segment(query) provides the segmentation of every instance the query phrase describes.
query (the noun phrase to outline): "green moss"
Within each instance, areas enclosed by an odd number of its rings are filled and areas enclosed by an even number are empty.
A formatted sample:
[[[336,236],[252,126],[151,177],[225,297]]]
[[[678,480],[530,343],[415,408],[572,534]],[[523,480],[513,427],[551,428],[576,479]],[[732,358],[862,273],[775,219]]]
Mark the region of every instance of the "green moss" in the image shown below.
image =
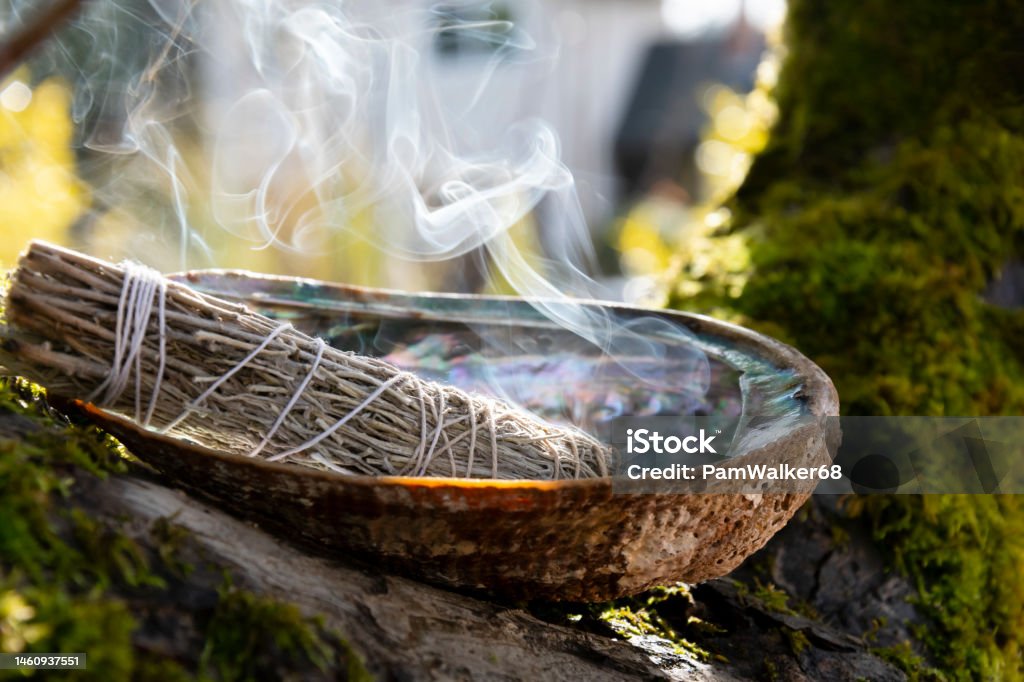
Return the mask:
[[[810,641],[806,635],[802,631],[784,627],[780,629],[789,644],[790,648],[795,657],[799,658],[802,653],[812,646]]]
[[[172,519],[162,517],[151,523],[150,536],[157,545],[157,552],[162,563],[166,567],[177,577],[185,579],[196,567],[180,558],[180,551],[189,534],[188,530],[173,523]]]
[[[937,672],[925,666],[923,659],[914,652],[913,648],[909,642],[903,642],[889,647],[876,647],[871,650],[873,654],[891,663],[907,674],[908,678],[913,682],[920,680],[932,680],[943,679]]]
[[[789,606],[789,595],[782,589],[770,582],[764,582],[756,578],[754,588],[749,594],[759,600],[766,610],[789,615],[798,615],[796,611]]]
[[[280,677],[298,670],[307,673],[347,670],[348,679],[370,679],[359,660],[337,633],[329,632],[320,621],[304,617],[296,607],[229,587],[222,589],[212,614],[198,627],[206,646],[193,662],[171,660],[138,648],[135,638],[139,625],[132,607],[147,600],[168,602],[168,578],[187,576],[192,568],[176,557],[188,533],[165,518],[151,528],[157,551],[148,553],[127,536],[101,523],[70,502],[77,476],[99,476],[126,471],[121,448],[114,441],[89,425],[72,425],[48,409],[38,389],[21,381],[0,380],[0,411],[1,427],[20,421],[9,433],[0,429],[0,591],[0,652],[86,652],[89,669],[76,672],[74,679],[184,680],[189,679],[241,680],[267,677],[271,669]]]
[[[126,538],[98,532],[93,523],[78,511],[57,505],[54,500],[66,497],[73,483],[72,467],[99,477],[121,466],[106,437],[91,428],[65,429],[39,399],[38,391],[26,384],[17,382],[0,384],[0,412],[7,418],[30,419],[40,427],[20,437],[0,437],[0,579],[0,593],[20,608],[10,609],[0,640],[3,651],[81,651],[89,654],[89,670],[86,676],[97,679],[124,679],[131,673],[134,656],[130,640],[135,621],[121,600],[108,599],[104,590],[115,580],[133,584],[154,583],[137,548]],[[68,542],[57,529],[62,526],[71,528],[70,535],[83,542]]]
[[[643,636],[653,636],[672,643],[677,653],[703,660],[718,658],[686,638],[680,627],[689,628],[693,624],[687,613],[694,603],[686,585],[679,585],[660,587],[636,597],[622,599],[593,607],[593,616],[617,634],[628,639]],[[697,630],[715,626],[701,622]]]
[[[917,629],[919,636],[950,670],[981,671],[992,677],[1017,680],[1021,674],[1020,650],[1024,627],[1024,584],[1019,571],[1024,552],[1024,503],[1016,496],[917,496],[905,498],[878,497],[853,500],[855,509],[871,520],[878,540],[891,547],[894,564],[916,581],[918,607],[931,617],[931,625]]]
[[[335,667],[336,646],[341,645],[347,656],[347,679],[359,681],[372,679],[357,657],[341,640],[333,641],[334,637],[319,620],[307,618],[294,606],[239,590],[228,582],[222,587],[216,609],[206,629],[206,644],[202,654],[201,668],[215,671],[219,680],[246,680],[261,677],[282,677],[287,673],[294,674],[305,666],[325,671]]]
[[[989,0],[934,3],[839,0],[827,3],[793,0],[789,5],[785,59],[775,92],[779,116],[766,148],[755,160],[747,179],[727,205],[732,219],[725,227],[699,228],[686,250],[705,257],[682,261],[673,306],[728,316],[793,344],[821,365],[835,381],[847,415],[1024,415],[1024,311],[999,309],[984,302],[983,291],[1008,260],[1024,252],[1024,69],[1018,44],[1024,17],[1011,3]],[[874,497],[857,506],[920,590],[919,607],[935,624],[924,637],[942,667],[969,677],[1020,679],[1024,674],[1020,647],[1024,641],[1023,508],[1011,497]]]
[[[787,615],[798,616],[817,620],[820,616],[812,606],[804,601],[793,597],[785,590],[761,575],[755,575],[749,584],[738,580],[730,580],[741,600],[748,603],[752,600],[756,601],[759,608],[765,611]],[[755,569],[758,573],[767,574],[763,566],[755,565]]]
[[[702,636],[709,636],[722,635],[727,633],[726,629],[720,626],[694,616],[687,617],[686,626],[687,632],[693,633]]]
[[[136,682],[190,682],[196,678],[179,664],[174,661],[163,658],[157,658],[150,656],[141,656],[136,659],[132,672],[132,679]]]
[[[849,531],[838,523],[836,521],[830,525],[830,534],[832,544],[838,548],[843,549],[847,548],[850,544],[851,538]]]
[[[21,594],[34,613],[32,622],[43,627],[46,634],[27,643],[26,651],[47,652],[85,652],[88,657],[88,679],[129,679],[134,666],[135,656],[131,636],[135,626],[135,620],[123,601],[110,599],[99,590],[77,595],[61,586],[43,585],[22,588]]]
[[[881,631],[889,622],[887,617],[882,616],[877,618],[872,619],[870,629],[862,634],[862,638],[865,642],[870,643],[876,642]]]

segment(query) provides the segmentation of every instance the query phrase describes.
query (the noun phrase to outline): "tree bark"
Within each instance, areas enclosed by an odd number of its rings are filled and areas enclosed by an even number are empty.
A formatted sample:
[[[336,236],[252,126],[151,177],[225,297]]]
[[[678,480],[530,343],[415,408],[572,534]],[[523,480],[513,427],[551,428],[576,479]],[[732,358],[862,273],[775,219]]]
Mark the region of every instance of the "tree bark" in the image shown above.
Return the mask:
[[[779,115],[765,147],[729,205],[729,223],[700,233],[708,258],[681,267],[674,307],[735,317],[744,324],[794,345],[826,371],[836,386],[845,415],[995,416],[1024,414],[1024,301],[1014,299],[1016,266],[1024,248],[1024,196],[1020,189],[1024,156],[1024,53],[1020,48],[1024,14],[1006,0],[951,0],[947,2],[864,0],[790,0],[783,63],[772,93]],[[1024,578],[1019,570],[1024,554],[1017,540],[1024,525],[1024,503],[1016,495],[872,496],[853,504],[869,519],[889,558],[878,569],[898,565],[919,589],[914,598],[923,623],[915,648],[927,647],[937,666],[964,676],[990,680],[1023,675]],[[848,609],[860,609],[856,594]]]

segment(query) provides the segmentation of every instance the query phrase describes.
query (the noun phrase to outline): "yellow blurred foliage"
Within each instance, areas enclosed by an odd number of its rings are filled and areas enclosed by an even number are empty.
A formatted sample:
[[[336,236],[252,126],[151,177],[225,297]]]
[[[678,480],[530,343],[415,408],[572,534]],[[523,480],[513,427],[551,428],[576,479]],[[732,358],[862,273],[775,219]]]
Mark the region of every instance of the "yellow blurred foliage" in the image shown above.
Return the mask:
[[[705,196],[709,205],[717,205],[740,185],[747,173],[751,160],[767,143],[769,129],[776,116],[775,106],[768,93],[774,81],[774,59],[769,55],[759,68],[756,88],[750,93],[740,94],[722,85],[712,85],[706,88],[702,100],[710,121],[703,135],[703,140],[696,150],[696,164],[702,175]]]
[[[71,147],[73,127],[69,112],[70,90],[61,80],[50,78],[30,89],[28,73],[23,69],[16,72],[0,85],[0,267],[11,267],[28,240],[38,238],[59,242],[66,241],[69,226],[80,215],[88,200],[87,192],[75,174],[74,155]]]
[[[634,207],[622,222],[617,241],[617,248],[620,252],[624,271],[628,274],[645,274],[663,271],[670,263],[673,251],[662,235],[667,213],[670,220],[678,218],[678,212],[669,212],[665,210],[664,202],[653,200],[647,200]]]
[[[32,622],[36,615],[35,609],[17,592],[10,590],[0,594],[0,652],[7,653],[18,653],[23,651],[27,645],[51,633],[48,625]]]
[[[632,206],[620,224],[620,232],[616,243],[623,272],[629,277],[653,278],[658,284],[649,298],[654,301],[664,300],[671,285],[680,297],[698,296],[705,278],[725,283],[728,295],[737,296],[743,291],[749,255],[741,239],[722,239],[719,233],[728,226],[731,216],[728,209],[718,208],[739,186],[747,174],[751,160],[767,143],[769,131],[778,113],[769,94],[776,81],[781,50],[776,50],[765,57],[758,68],[755,89],[743,95],[721,84],[707,85],[700,99],[709,119],[695,153],[695,163],[700,172],[701,196],[692,206],[653,192]]]

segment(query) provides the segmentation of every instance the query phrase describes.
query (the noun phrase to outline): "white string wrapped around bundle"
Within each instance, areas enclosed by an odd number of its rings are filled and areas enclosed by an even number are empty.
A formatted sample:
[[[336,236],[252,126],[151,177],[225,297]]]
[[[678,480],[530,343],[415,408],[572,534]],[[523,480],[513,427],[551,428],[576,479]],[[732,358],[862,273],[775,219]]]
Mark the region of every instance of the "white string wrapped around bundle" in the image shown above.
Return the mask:
[[[115,265],[42,242],[34,242],[22,257],[5,290],[1,361],[9,372],[30,378],[58,396],[87,400],[134,418],[139,424],[237,454],[349,474],[525,479],[585,478],[609,475],[613,451],[579,429],[553,425],[496,400],[415,376],[380,359],[342,351],[240,305],[196,292],[136,263]]]

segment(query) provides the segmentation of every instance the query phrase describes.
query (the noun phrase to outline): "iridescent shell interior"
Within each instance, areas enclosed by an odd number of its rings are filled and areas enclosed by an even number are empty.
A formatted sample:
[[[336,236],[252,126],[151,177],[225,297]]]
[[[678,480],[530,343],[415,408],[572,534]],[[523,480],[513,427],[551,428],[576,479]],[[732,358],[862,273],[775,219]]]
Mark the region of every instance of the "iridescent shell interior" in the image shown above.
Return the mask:
[[[297,329],[323,338],[336,348],[379,357],[421,376],[506,400],[554,422],[571,423],[605,439],[609,421],[619,416],[738,415],[783,416],[805,414],[800,383],[793,370],[781,370],[733,340],[705,332],[699,317],[595,303],[578,304],[613,328],[613,352],[562,328],[528,301],[501,297],[398,293],[309,280],[224,271],[196,271],[174,277],[205,293],[244,302],[256,312],[292,322]]]

